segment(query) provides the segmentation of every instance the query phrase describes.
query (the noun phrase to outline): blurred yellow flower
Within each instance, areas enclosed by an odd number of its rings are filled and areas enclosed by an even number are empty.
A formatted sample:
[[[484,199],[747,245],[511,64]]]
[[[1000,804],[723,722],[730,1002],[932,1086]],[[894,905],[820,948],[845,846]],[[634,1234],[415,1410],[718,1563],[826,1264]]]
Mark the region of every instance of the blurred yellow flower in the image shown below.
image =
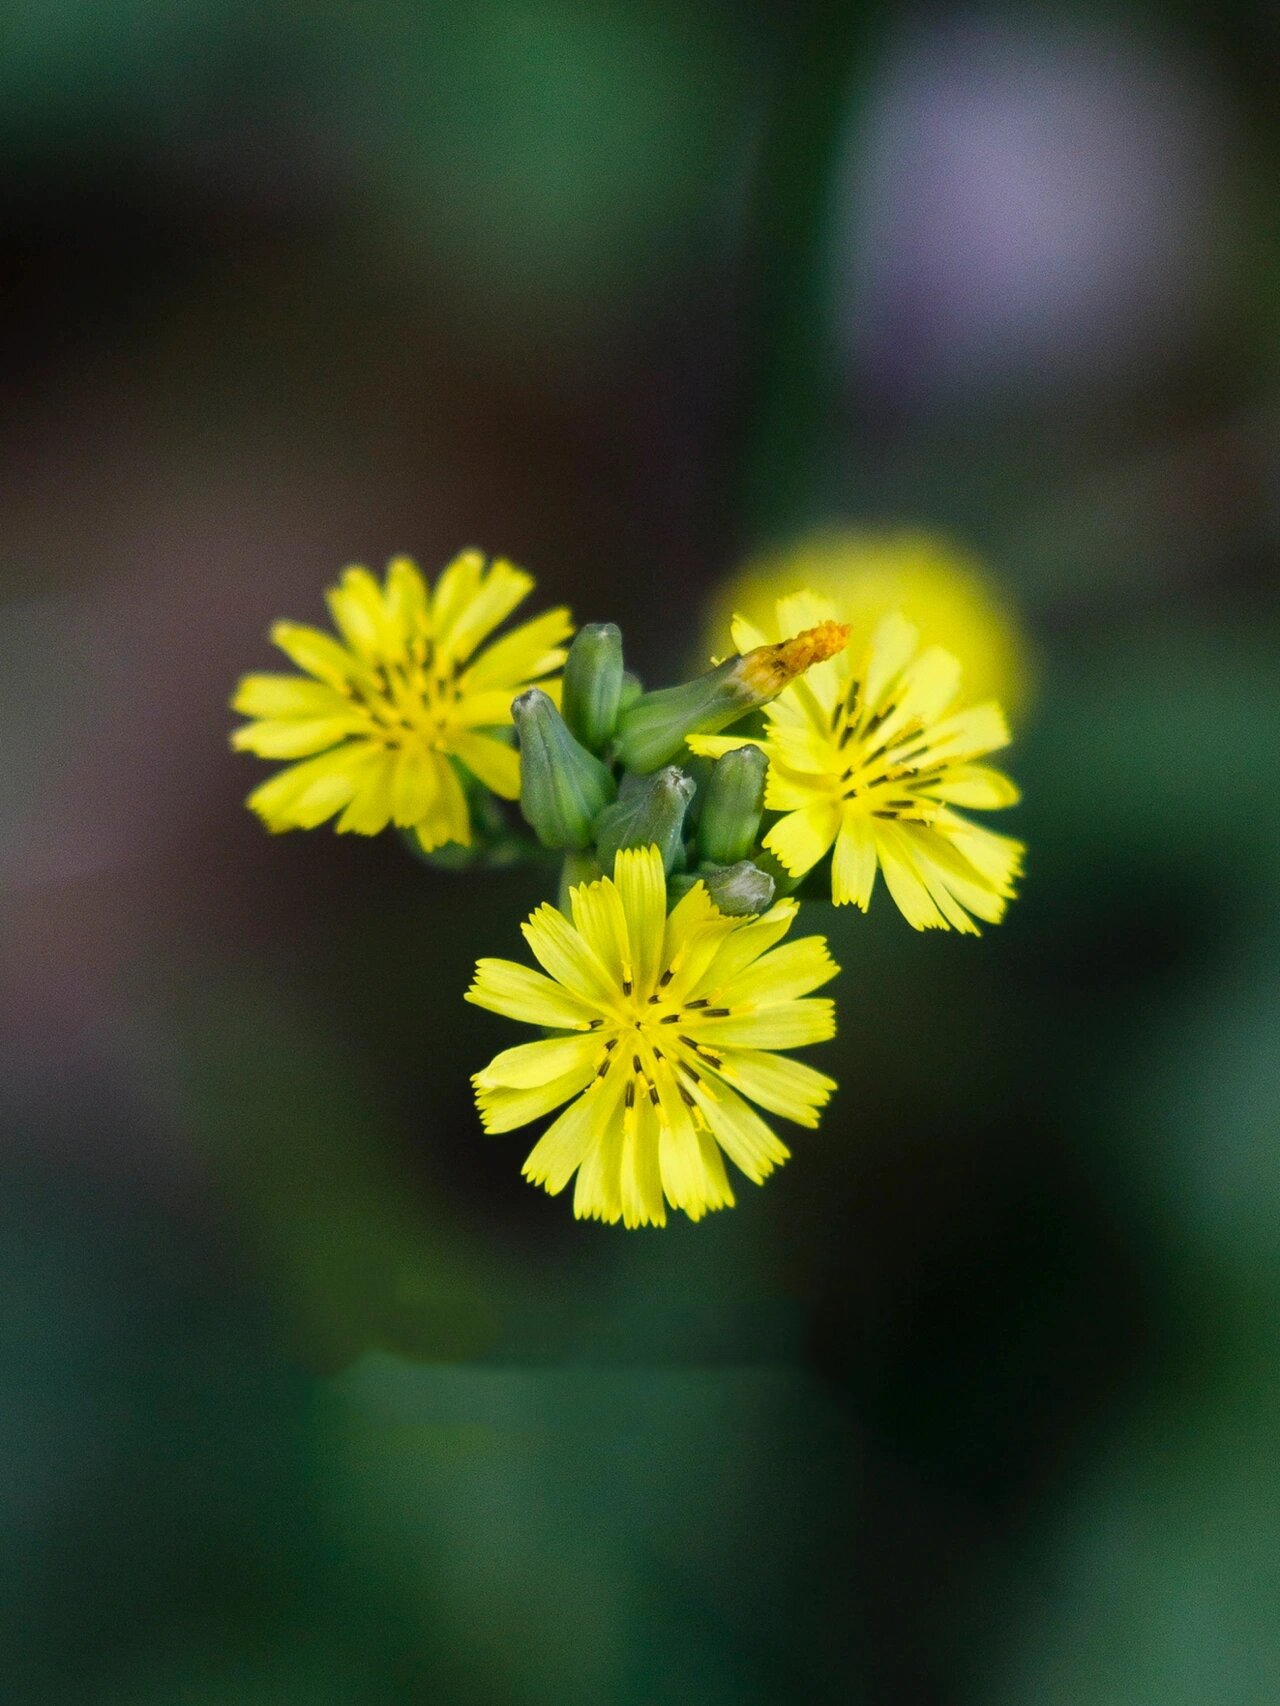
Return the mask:
[[[832,899],[867,909],[878,869],[901,912],[912,926],[978,933],[974,918],[998,923],[1021,871],[1023,844],[974,823],[953,808],[997,809],[1017,803],[1018,790],[1003,773],[973,761],[1009,744],[1005,715],[994,701],[954,710],[962,675],[958,659],[938,645],[921,650],[918,631],[899,614],[882,619],[868,642],[817,665],[764,708],[768,731],[758,742],[769,758],[764,807],[784,814],[764,837],[764,845],[794,877],[806,873],[832,848]],[[783,634],[830,619],[830,601],[806,591],[777,601],[776,623]],[[693,735],[688,744],[698,754],[716,757],[744,743],[741,736]],[[761,644],[764,636],[741,616],[733,622],[734,643],[742,650]]]
[[[512,699],[563,663],[571,622],[563,607],[549,611],[484,647],[482,643],[530,592],[534,579],[502,559],[487,565],[480,551],[461,553],[440,575],[432,592],[412,560],[397,557],[388,566],[382,587],[364,567],[350,567],[326,596],[340,639],[309,626],[280,621],[270,637],[305,674],[253,674],[241,679],[231,708],[254,720],[233,732],[231,745],[266,758],[299,760],[258,786],[247,802],[272,831],[313,827],[340,813],[336,829],[372,835],[392,824],[413,830],[425,852],[448,842],[470,843],[470,812],[455,762],[493,792],[509,800],[519,796],[519,758],[514,746],[486,731],[510,726]]]
[[[799,908],[786,899],[757,919],[721,915],[700,881],[667,916],[664,865],[656,847],[619,851],[612,876],[570,889],[571,920],[549,904],[536,909],[522,932],[547,975],[506,959],[481,959],[466,999],[482,1007],[558,1034],[503,1051],[473,1080],[483,1123],[490,1133],[511,1130],[569,1103],[530,1153],[522,1171],[554,1195],[577,1173],[574,1215],[628,1225],[665,1224],[667,1202],[693,1219],[734,1202],[721,1151],[758,1184],[790,1153],[744,1097],[802,1126],[813,1127],[835,1084],[829,1077],[772,1051],[824,1041],[835,1033],[834,1003],[809,995],[837,973],[823,939],[809,936],[777,948]]]
[[[852,625],[851,648],[859,654],[882,617],[899,612],[920,631],[922,645],[941,644],[961,660],[967,691],[976,699],[995,698],[1014,712],[1027,702],[1032,671],[1025,638],[985,581],[977,562],[943,540],[921,533],[893,532],[878,533],[836,529],[807,536],[786,549],[757,558],[724,585],[714,602],[707,651],[718,656],[728,649],[731,619],[738,612],[761,630],[770,626],[776,598],[807,589],[829,598],[840,620]]]

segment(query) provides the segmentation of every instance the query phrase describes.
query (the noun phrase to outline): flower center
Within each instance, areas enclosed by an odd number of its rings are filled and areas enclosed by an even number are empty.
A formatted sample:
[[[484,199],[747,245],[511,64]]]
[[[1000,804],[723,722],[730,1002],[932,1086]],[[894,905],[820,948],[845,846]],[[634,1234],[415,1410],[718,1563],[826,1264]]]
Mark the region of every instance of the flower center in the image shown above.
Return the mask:
[[[450,734],[457,725],[457,708],[464,696],[459,680],[465,666],[460,661],[436,649],[432,640],[422,635],[410,641],[403,653],[368,665],[368,674],[350,677],[345,692],[369,723],[368,735],[389,747],[403,747],[416,739],[433,750],[445,750]]]
[[[612,1023],[600,1019],[602,1049],[596,1072],[597,1085],[617,1070],[625,1074],[624,1107],[630,1111],[644,1097],[660,1109],[662,1087],[673,1088],[692,1111],[698,1107],[691,1087],[701,1082],[703,1068],[719,1069],[723,1056],[697,1038],[696,1031],[702,1020],[729,1017],[731,1008],[712,1005],[712,997],[670,1001],[662,991],[674,975],[669,969],[661,978],[657,989],[645,999],[639,998],[625,980],[622,987],[623,1000]]]
[[[945,766],[928,759],[931,733],[918,717],[898,718],[898,705],[890,699],[869,715],[855,680],[833,710],[831,735],[836,791],[840,801],[865,805],[873,816],[929,822],[937,814],[932,802],[920,799],[920,791],[939,779]]]

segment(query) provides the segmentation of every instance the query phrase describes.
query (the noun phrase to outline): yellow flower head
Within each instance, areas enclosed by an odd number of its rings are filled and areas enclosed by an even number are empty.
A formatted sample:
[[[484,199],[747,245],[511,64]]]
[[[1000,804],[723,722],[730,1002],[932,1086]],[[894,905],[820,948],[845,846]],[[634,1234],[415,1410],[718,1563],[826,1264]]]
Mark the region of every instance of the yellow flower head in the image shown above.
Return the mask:
[[[917,929],[938,928],[977,934],[975,919],[999,922],[1021,869],[1023,845],[967,819],[955,807],[993,809],[1016,804],[1019,791],[1003,773],[974,761],[1009,744],[1005,715],[994,701],[955,710],[961,674],[959,660],[937,645],[920,650],[918,631],[899,614],[883,618],[866,644],[817,665],[764,708],[768,731],[759,742],[770,759],[764,806],[784,814],[768,832],[763,844],[793,876],[802,875],[832,849],[832,899],[867,909],[878,868],[904,917]],[[777,624],[784,634],[834,616],[828,600],[807,592],[776,601]],[[715,757],[743,743],[742,736],[694,736],[688,740],[693,751]],[[741,616],[734,621],[734,639],[741,650],[761,643],[763,636]]]
[[[612,876],[570,889],[571,919],[550,905],[540,906],[522,930],[545,974],[501,958],[480,960],[467,1000],[557,1035],[508,1049],[473,1079],[482,1120],[488,1132],[508,1131],[564,1106],[524,1163],[524,1175],[555,1195],[577,1174],[574,1215],[628,1225],[665,1224],[667,1203],[694,1218],[734,1202],[721,1151],[758,1184],[790,1153],[744,1097],[803,1126],[814,1127],[835,1083],[811,1067],[772,1052],[826,1040],[834,1034],[834,1003],[808,997],[837,973],[823,939],[811,936],[778,947],[798,908],[784,900],[758,919],[721,915],[698,882],[668,916],[662,857],[653,846],[618,852]]]
[[[961,660],[967,690],[976,699],[996,698],[1013,712],[1026,701],[1031,671],[1026,640],[973,559],[945,540],[922,533],[834,528],[805,536],[783,549],[758,557],[728,581],[716,600],[706,646],[716,656],[726,650],[732,615],[737,611],[762,630],[770,625],[776,599],[806,589],[828,597],[851,628],[851,645],[859,653],[885,615],[900,613],[920,631],[922,645],[941,643]]]
[[[488,564],[477,550],[463,552],[441,573],[433,591],[407,557],[390,562],[382,587],[364,567],[350,567],[326,596],[340,639],[308,626],[280,621],[270,637],[305,674],[254,674],[241,680],[231,707],[254,720],[233,732],[232,746],[267,758],[300,760],[268,779],[247,800],[272,831],[313,827],[338,814],[337,830],[373,835],[391,823],[414,831],[425,852],[448,842],[470,843],[470,816],[455,760],[482,784],[508,800],[519,794],[519,757],[513,746],[485,731],[510,726],[512,699],[562,663],[571,623],[564,608],[551,610],[484,647],[483,642],[532,590],[532,576],[500,559]]]

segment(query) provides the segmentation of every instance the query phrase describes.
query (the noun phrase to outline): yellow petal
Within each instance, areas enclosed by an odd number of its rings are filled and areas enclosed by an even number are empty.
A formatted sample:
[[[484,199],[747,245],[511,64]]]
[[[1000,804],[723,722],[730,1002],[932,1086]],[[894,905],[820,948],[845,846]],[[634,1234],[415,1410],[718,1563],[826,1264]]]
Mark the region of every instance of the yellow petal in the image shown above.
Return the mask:
[[[392,815],[392,793],[398,754],[383,748],[376,763],[369,764],[362,773],[352,798],[336,825],[338,833],[353,832],[368,835],[377,834],[387,827]]]
[[[787,1049],[829,1040],[835,1029],[834,1003],[828,998],[807,998],[788,1002],[756,1012],[703,1020],[690,1029],[700,1042],[704,1042],[713,1049],[718,1045],[768,1049]]]
[[[961,667],[959,660],[950,652],[939,646],[931,646],[915,658],[904,673],[898,696],[898,707],[904,719],[918,718],[923,724],[932,724],[940,718],[955,699],[960,687]]]
[[[561,645],[571,632],[572,626],[568,610],[559,606],[514,629],[480,651],[460,684],[464,693],[500,688],[509,691],[512,698],[519,688],[563,664],[565,655]]]
[[[659,1084],[662,1101],[663,1122],[659,1142],[659,1155],[661,1182],[666,1195],[673,1206],[697,1219],[708,1205],[712,1192],[694,1124],[688,1108],[676,1087],[670,1068],[664,1062],[659,1065]]]
[[[645,1093],[635,1106],[635,1117],[624,1129],[620,1168],[620,1192],[623,1223],[630,1228],[651,1224],[662,1226],[667,1223],[661,1178],[659,1153],[660,1131],[656,1110]]]
[[[517,691],[515,686],[467,692],[451,707],[451,721],[458,726],[470,729],[484,727],[506,727],[512,724],[511,706]]]
[[[866,912],[873,889],[877,867],[876,843],[871,821],[867,813],[856,807],[846,807],[835,845],[832,868],[832,897],[835,905],[854,904]]]
[[[272,641],[300,668],[310,675],[336,688],[352,680],[371,680],[366,666],[352,653],[327,634],[307,625],[280,621],[274,624],[270,632]]]
[[[739,1169],[755,1183],[760,1183],[774,1168],[789,1157],[790,1152],[768,1125],[726,1084],[717,1082],[712,1092],[703,1083],[694,1093],[717,1142]]]
[[[503,798],[510,800],[518,798],[520,791],[520,759],[515,748],[487,736],[465,731],[459,731],[450,736],[450,745],[454,753],[481,783]]]
[[[981,705],[968,707],[946,718],[929,731],[929,743],[922,762],[960,762],[980,757],[1010,744],[1008,724],[1001,707],[993,701]]]
[[[529,947],[542,966],[553,979],[597,1007],[606,1007],[616,999],[617,988],[604,965],[585,940],[557,908],[545,903],[538,907],[521,928]]]
[[[385,579],[384,603],[388,620],[394,631],[406,639],[427,634],[430,624],[430,601],[426,583],[416,564],[410,557],[398,556],[388,563]]]
[[[242,726],[231,734],[230,743],[235,750],[246,751],[267,759],[296,759],[318,753],[361,731],[361,721],[347,714],[305,720],[298,718],[259,721]]]
[[[552,1028],[586,1031],[597,1014],[594,1005],[532,968],[505,959],[485,958],[477,963],[474,980],[463,999],[504,1016],[530,1024]]]
[[[582,1088],[594,1076],[603,1048],[595,1035],[578,1032],[566,1037],[556,1037],[515,1046],[500,1053],[480,1072],[474,1075],[473,1082],[477,1089],[509,1088],[529,1089],[569,1074],[584,1073]]]
[[[402,648],[387,643],[391,639],[380,587],[367,569],[355,565],[344,572],[337,587],[327,590],[325,597],[336,626],[353,651],[368,661],[376,660]]]
[[[862,701],[871,712],[878,711],[897,685],[901,675],[917,650],[919,637],[918,630],[897,613],[884,617],[873,632],[859,676]]]
[[[598,958],[619,990],[625,981],[635,981],[627,921],[619,891],[612,881],[600,880],[578,885],[570,890],[570,903],[574,926]]]
[[[839,621],[841,613],[831,599],[806,588],[776,599],[778,637],[783,638],[831,621]]]
[[[835,1081],[805,1063],[772,1052],[734,1048],[725,1050],[718,1073],[752,1100],[770,1111],[805,1127],[814,1128],[819,1124],[819,1112],[837,1087]]]
[[[691,751],[697,755],[706,757],[717,758],[744,745],[765,746],[765,742],[759,739],[742,735],[707,735],[696,734],[688,736],[686,743]]]
[[[835,801],[825,801],[792,812],[778,821],[765,837],[764,845],[794,877],[802,875],[821,859],[835,840],[840,824],[840,809]]]
[[[621,1131],[615,1114],[625,1075],[616,1071],[596,1082],[565,1110],[549,1128],[527,1158],[521,1171],[533,1182],[543,1186],[552,1195],[562,1190],[579,1167],[588,1175],[585,1179],[580,1175],[575,1197],[575,1216],[617,1220],[621,1212],[618,1187]]]
[[[967,859],[984,881],[1006,898],[1012,895],[1016,878],[1021,875],[1026,847],[1022,842],[998,833],[958,816],[948,815],[946,822],[946,837],[952,846]]]
[[[292,674],[261,673],[248,675],[242,678],[231,701],[231,708],[244,716],[270,720],[281,719],[308,720],[350,712],[350,700],[326,683]]]
[[[663,945],[666,917],[666,883],[661,856],[655,846],[620,850],[616,856],[613,879],[618,889],[626,917],[636,988],[643,996],[650,993],[662,968],[659,963]]]
[[[313,828],[347,805],[367,770],[381,761],[381,750],[366,743],[351,742],[278,772],[251,793],[247,803],[274,832],[292,828]]]
[[[1000,771],[988,766],[959,763],[948,767],[939,780],[926,785],[921,791],[930,797],[958,806],[976,809],[1000,809],[1017,804],[1021,798],[1020,791],[1014,782]]]
[[[692,998],[719,991],[775,944],[785,935],[798,911],[798,902],[788,898],[777,902],[770,910],[759,918],[743,921],[719,946],[716,954],[700,981],[689,993]]]
[[[482,1085],[475,1079],[477,1106],[485,1132],[496,1134],[520,1127],[558,1107],[584,1090],[594,1075],[589,1066],[585,1071],[576,1071],[563,1074],[556,1078],[520,1088]]]
[[[439,638],[455,658],[467,659],[480,643],[528,594],[534,584],[532,576],[501,559],[492,564],[472,595],[438,630]]]
[[[699,1125],[697,1132],[698,1144],[704,1171],[705,1211],[711,1211],[735,1205],[735,1197],[726,1170],[722,1153],[711,1130],[706,1125]],[[701,1214],[690,1207],[686,1209],[691,1219],[701,1219]]]
[[[765,805],[768,810],[785,813],[823,804],[831,799],[830,774],[816,775],[812,772],[793,770],[780,760],[776,747],[769,750],[770,762],[766,777]]]
[[[762,631],[746,618],[735,614],[731,622],[732,637],[736,650],[743,655],[771,642]],[[777,639],[786,637],[778,634]]]
[[[602,1105],[588,1111],[587,1117],[594,1133],[594,1141],[590,1141],[579,1167],[574,1200],[575,1218],[591,1218],[614,1224],[622,1217],[620,1176],[623,1130],[616,1099],[624,1080],[623,1073],[615,1072],[602,1082],[615,1097],[611,1107],[606,1108],[602,1092],[594,1092]]]
[[[874,831],[879,860],[888,889],[904,918],[917,930],[947,928],[949,922],[917,870],[909,842],[901,827],[891,822],[876,820]]]
[[[483,574],[485,560],[482,552],[472,548],[459,553],[439,575],[431,599],[430,617],[433,634],[442,641],[447,637],[461,612],[476,594]]]
[[[411,827],[427,816],[441,791],[440,769],[447,762],[438,754],[428,751],[416,740],[399,749],[392,785],[391,806],[393,822],[400,827]]]
[[[464,792],[452,765],[438,754],[439,761],[432,772],[436,793],[425,815],[413,825],[423,851],[430,852],[449,841],[468,846],[471,840],[469,813]]]
[[[747,1006],[764,1010],[807,994],[831,980],[840,970],[829,954],[825,938],[809,936],[786,943],[762,956],[720,989],[721,1004],[732,1007]]]

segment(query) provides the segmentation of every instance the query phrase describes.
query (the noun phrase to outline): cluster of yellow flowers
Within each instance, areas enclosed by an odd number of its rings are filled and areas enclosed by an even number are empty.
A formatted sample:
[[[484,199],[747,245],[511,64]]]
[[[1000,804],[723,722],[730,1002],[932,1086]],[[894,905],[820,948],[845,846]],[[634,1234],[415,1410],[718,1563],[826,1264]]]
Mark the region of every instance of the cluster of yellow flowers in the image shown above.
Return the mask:
[[[861,543],[835,538],[808,549],[806,585],[787,591],[785,565],[756,567],[740,585],[752,615],[732,618],[734,653],[688,684],[646,693],[624,667],[620,632],[608,623],[574,630],[560,608],[491,638],[532,589],[532,578],[507,562],[465,551],[429,586],[412,561],[394,559],[380,584],[365,568],[349,568],[327,598],[339,637],[300,624],[278,623],[271,636],[302,673],[245,676],[231,704],[250,719],[231,736],[234,747],[290,763],[251,793],[248,802],[273,832],[337,819],[336,829],[372,835],[394,824],[427,856],[454,847],[555,854],[562,862],[559,905],[541,905],[522,929],[539,969],[507,959],[481,959],[466,1000],[541,1030],[541,1039],[506,1049],[472,1079],[484,1129],[503,1133],[560,1110],[525,1160],[525,1176],[556,1194],[575,1178],[574,1214],[627,1225],[664,1224],[668,1206],[696,1219],[735,1200],[724,1160],[759,1183],[789,1152],[756,1108],[813,1128],[835,1081],[782,1051],[828,1040],[835,1032],[834,1002],[813,994],[838,971],[821,936],[785,941],[803,896],[818,880],[833,903],[868,908],[878,875],[909,925],[974,933],[1001,918],[1021,869],[1022,845],[971,820],[966,811],[1014,805],[1018,790],[985,760],[1010,740],[1000,705],[964,701],[957,651],[921,641],[919,614],[949,604],[953,628],[987,668],[1001,656],[1000,620],[963,567],[950,576],[917,540],[871,560]],[[493,798],[518,802],[533,836],[520,838]],[[763,612],[760,582],[784,590]]]

